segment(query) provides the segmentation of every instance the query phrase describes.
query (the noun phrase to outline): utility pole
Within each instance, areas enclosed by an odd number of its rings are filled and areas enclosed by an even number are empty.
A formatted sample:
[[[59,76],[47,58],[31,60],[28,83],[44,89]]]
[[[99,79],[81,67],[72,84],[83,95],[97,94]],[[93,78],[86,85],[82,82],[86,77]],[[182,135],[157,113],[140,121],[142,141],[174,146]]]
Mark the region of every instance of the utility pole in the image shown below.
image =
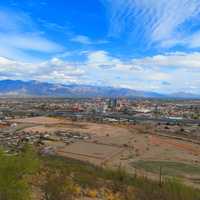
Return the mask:
[[[159,186],[162,187],[162,167],[160,165],[159,172]]]

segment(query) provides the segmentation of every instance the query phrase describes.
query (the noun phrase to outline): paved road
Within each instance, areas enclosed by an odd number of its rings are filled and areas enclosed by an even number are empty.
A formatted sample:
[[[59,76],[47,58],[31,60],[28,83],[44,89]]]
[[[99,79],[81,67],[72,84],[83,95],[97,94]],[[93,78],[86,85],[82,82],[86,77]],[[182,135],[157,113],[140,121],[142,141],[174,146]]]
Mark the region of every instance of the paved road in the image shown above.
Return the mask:
[[[114,113],[104,114],[94,114],[80,113],[64,112],[60,111],[62,112],[54,112],[50,114],[53,115],[70,117],[90,118],[92,118],[96,120],[100,120],[108,118],[112,119],[121,120],[125,120],[139,122],[145,122],[150,121],[148,122],[166,123],[170,123],[191,124],[199,124],[200,126],[200,120],[184,119],[178,119],[160,118],[156,118],[142,117],[134,116],[123,114]]]

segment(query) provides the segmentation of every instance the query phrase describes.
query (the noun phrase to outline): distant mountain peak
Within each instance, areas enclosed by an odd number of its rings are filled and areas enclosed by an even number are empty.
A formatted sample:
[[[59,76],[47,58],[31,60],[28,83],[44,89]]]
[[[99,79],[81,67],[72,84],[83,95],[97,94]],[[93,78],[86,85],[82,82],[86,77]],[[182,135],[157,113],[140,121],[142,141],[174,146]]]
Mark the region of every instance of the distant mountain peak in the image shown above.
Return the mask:
[[[138,97],[145,98],[200,98],[200,95],[197,95],[183,92],[175,93],[170,95],[166,95],[154,92],[140,91],[135,90],[126,88],[119,88],[108,86],[81,85],[75,84],[70,84],[66,85],[62,84],[57,84],[42,82],[33,80],[31,81],[11,80],[0,80],[0,95],[2,96],[7,95],[12,96],[37,96],[60,97],[81,97],[85,98],[90,97],[130,97],[134,98]]]

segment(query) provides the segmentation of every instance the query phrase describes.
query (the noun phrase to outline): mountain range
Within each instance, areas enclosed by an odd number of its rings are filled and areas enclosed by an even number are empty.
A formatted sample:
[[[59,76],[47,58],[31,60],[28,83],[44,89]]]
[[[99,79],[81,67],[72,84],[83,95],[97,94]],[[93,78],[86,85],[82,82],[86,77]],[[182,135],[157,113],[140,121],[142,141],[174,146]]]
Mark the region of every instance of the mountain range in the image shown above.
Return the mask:
[[[21,96],[26,97],[30,96],[47,97],[80,97],[84,98],[91,97],[125,97],[140,98],[138,97],[145,98],[179,98],[190,99],[188,98],[196,99],[200,99],[200,95],[187,93],[183,92],[171,94],[170,95],[162,94],[154,92],[142,91],[125,88],[117,88],[106,86],[95,86],[89,85],[69,84],[68,85],[62,84],[58,84],[42,82],[35,81],[7,80],[0,80],[0,96]]]

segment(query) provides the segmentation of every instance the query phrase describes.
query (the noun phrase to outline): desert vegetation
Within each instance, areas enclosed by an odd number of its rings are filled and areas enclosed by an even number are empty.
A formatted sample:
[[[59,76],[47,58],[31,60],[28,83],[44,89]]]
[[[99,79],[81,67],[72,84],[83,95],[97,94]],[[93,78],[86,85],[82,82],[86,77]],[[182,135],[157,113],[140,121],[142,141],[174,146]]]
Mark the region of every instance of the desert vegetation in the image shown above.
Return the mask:
[[[168,179],[162,180],[162,182],[153,181],[146,178],[128,174],[121,166],[116,170],[114,170],[97,167],[88,163],[84,163],[80,161],[54,156],[43,156],[34,151],[32,147],[26,145],[21,152],[21,153],[14,155],[7,154],[1,151],[0,156],[0,200],[26,200],[31,199],[58,200],[82,199],[117,200],[200,200],[200,191],[191,187],[186,186],[177,180]]]

